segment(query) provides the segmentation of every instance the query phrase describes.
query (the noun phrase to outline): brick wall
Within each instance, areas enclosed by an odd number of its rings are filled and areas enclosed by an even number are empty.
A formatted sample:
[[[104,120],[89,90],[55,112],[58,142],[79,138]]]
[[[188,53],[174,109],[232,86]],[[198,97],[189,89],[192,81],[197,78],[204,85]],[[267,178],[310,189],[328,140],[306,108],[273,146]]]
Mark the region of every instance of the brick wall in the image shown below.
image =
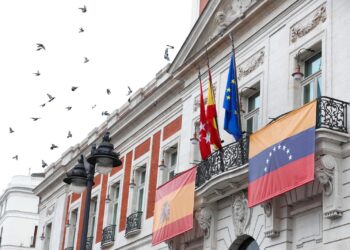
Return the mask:
[[[181,129],[182,117],[183,116],[180,116],[165,126],[163,130],[163,141],[165,140]]]
[[[150,138],[147,139],[147,140],[139,145],[135,148],[134,159],[134,160],[138,158],[148,152],[150,148]]]

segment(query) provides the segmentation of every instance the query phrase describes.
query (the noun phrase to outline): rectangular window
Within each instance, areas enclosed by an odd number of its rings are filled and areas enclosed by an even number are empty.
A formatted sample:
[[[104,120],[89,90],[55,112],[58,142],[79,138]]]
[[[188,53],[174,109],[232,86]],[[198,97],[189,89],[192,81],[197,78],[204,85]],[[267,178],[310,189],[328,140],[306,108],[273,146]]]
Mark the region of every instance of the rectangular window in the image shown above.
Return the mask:
[[[146,172],[145,167],[141,169],[143,170],[138,171],[138,186],[137,191],[138,189],[137,202],[137,211],[143,211],[143,207],[144,191],[146,175]]]
[[[166,150],[164,152],[164,157],[166,168],[164,182],[168,181],[174,178],[176,174],[176,171],[178,159],[178,148],[177,144],[175,145],[170,147]]]
[[[319,53],[304,61],[305,75],[305,77],[301,83],[302,91],[302,104],[305,104],[321,96],[322,95],[321,64],[322,59],[322,55],[323,54]]]
[[[97,197],[95,197],[91,199],[89,222],[88,233],[88,237],[92,237],[94,236],[94,232],[96,224],[96,220],[97,202]]]
[[[67,240],[68,239],[67,247],[73,247],[75,244],[75,240],[77,228],[78,210],[79,209],[74,209],[71,213],[69,221],[69,229],[67,230],[68,234]]]
[[[50,248],[51,233],[52,225],[51,223],[50,223],[46,225],[45,230],[45,235],[44,233],[45,238],[44,243],[44,248],[42,249],[46,250],[49,250]]]
[[[112,220],[111,224],[114,225],[118,224],[117,223],[117,221],[119,202],[119,197],[120,187],[119,183],[117,183],[112,186],[111,194],[112,196]]]
[[[259,112],[259,111],[261,104],[260,91],[256,91],[252,94],[251,94],[245,98],[246,100],[246,106],[245,110],[247,110],[246,114],[244,116],[246,130],[248,133],[252,133],[258,130]],[[258,87],[253,88],[258,90]]]

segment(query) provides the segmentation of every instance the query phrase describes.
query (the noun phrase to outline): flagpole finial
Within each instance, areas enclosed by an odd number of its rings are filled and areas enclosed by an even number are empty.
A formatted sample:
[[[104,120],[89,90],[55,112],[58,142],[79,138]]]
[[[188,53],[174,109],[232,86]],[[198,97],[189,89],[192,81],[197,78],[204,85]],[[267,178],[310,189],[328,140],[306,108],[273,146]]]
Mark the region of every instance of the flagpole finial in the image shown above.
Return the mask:
[[[229,37],[231,41],[232,52],[234,52],[234,42],[233,37],[231,33],[229,33]]]

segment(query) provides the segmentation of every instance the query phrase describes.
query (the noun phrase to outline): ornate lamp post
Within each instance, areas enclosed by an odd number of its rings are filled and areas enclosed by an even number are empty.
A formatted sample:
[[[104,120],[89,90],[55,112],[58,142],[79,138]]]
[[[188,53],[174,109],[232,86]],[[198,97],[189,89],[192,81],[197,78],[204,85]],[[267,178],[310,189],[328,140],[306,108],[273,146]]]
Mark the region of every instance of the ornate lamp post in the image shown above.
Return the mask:
[[[119,158],[119,154],[114,152],[113,151],[113,146],[110,142],[109,132],[106,132],[100,145],[96,148],[94,144],[91,150],[91,155],[86,159],[89,164],[88,170],[86,170],[84,163],[84,158],[83,154],[78,161],[78,163],[71,171],[67,173],[67,177],[63,181],[70,185],[71,190],[75,193],[82,193],[86,190],[85,209],[84,214],[84,218],[82,231],[82,235],[80,245],[80,250],[86,250],[89,217],[91,197],[91,193],[95,171],[96,167],[96,171],[102,174],[107,174],[111,172],[113,168],[121,165],[122,164]]]

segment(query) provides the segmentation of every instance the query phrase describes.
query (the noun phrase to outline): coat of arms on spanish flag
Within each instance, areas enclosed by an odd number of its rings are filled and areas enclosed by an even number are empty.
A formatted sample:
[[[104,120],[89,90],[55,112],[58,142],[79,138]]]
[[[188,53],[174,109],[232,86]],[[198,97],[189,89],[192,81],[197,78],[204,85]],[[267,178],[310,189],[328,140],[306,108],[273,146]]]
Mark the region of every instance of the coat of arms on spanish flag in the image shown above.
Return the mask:
[[[194,195],[195,187],[196,167],[194,167],[184,172],[183,172],[170,181],[157,188],[156,194],[154,214],[152,245],[155,245],[174,237],[193,228],[193,223]]]

